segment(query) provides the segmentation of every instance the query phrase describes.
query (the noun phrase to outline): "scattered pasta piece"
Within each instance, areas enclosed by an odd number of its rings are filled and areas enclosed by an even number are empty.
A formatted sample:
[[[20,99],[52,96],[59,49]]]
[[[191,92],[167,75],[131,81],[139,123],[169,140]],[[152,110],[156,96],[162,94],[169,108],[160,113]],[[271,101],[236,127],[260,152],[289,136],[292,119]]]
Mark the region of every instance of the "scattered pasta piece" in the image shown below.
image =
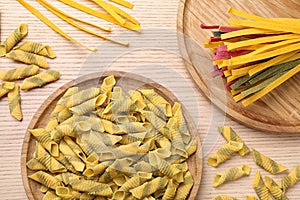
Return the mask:
[[[220,133],[225,139],[227,142],[231,141],[240,142],[244,144],[242,149],[238,152],[241,156],[244,156],[248,154],[249,152],[250,154],[250,149],[248,147],[231,127],[227,126],[222,126],[224,127],[218,127],[218,129]]]
[[[197,149],[197,141],[192,138],[190,134],[179,104],[174,104],[173,108],[166,100],[153,90],[130,91],[128,97],[121,87],[116,86],[115,76],[107,76],[100,87],[93,87],[81,90],[77,87],[70,87],[58,101],[49,118],[49,122],[45,128],[37,128],[29,131],[37,139],[36,148],[32,159],[28,161],[27,166],[31,171],[39,171],[28,177],[44,185],[41,191],[46,192],[43,198],[92,199],[101,196],[101,199],[124,199],[128,198],[139,199],[162,199],[166,200],[187,198],[194,184],[194,180],[186,161]],[[61,113],[66,114],[63,121],[59,119]]]
[[[41,87],[51,82],[53,82],[59,79],[60,78],[60,74],[58,71],[54,70],[48,70],[44,72],[43,72],[31,77],[25,79],[22,84],[21,89],[24,90],[29,90],[37,87]]]
[[[244,176],[249,176],[251,171],[251,169],[250,167],[246,165],[243,165],[239,167],[235,167],[227,170],[221,173],[219,173],[215,176],[213,186],[216,187],[217,187],[228,181],[231,181],[236,180]]]
[[[0,79],[2,79],[4,81],[13,81],[26,78],[37,74],[39,70],[39,67],[35,65],[28,65],[30,66],[25,66],[9,70],[5,71],[1,71],[0,74]]]
[[[246,200],[256,200],[258,199],[254,196],[246,196]]]
[[[44,57],[36,54],[20,50],[14,50],[7,54],[6,53],[6,57],[10,59],[12,59],[16,61],[22,62],[26,64],[31,64],[36,65],[45,69],[49,68],[47,62]]]
[[[11,115],[15,118],[20,121],[24,118],[23,117],[21,109],[21,105],[20,88],[19,86],[16,82],[14,88],[10,91],[8,93],[8,102]]]
[[[224,195],[220,195],[215,197],[211,200],[239,200],[236,198]]]
[[[300,178],[300,166],[295,167],[293,170],[290,171],[288,175],[285,176],[279,183],[280,188],[284,191],[282,192],[284,192],[288,189],[293,186],[298,182],[299,182]]]
[[[9,52],[13,47],[27,35],[28,31],[28,25],[26,24],[21,24],[14,32],[9,35],[7,39],[1,44],[0,45],[0,57],[5,56],[5,54]]]
[[[47,45],[31,41],[26,41],[14,48],[16,49],[24,51],[33,53],[39,55],[44,56],[50,58],[56,58],[56,55],[49,45]]]
[[[267,176],[265,178],[265,184],[266,186],[269,190],[273,197],[277,200],[288,200],[287,196],[285,194],[275,181],[271,178],[271,177]]]
[[[217,153],[213,154],[208,160],[208,165],[215,167],[229,159],[234,153],[240,151],[243,147],[243,143],[231,141],[229,141],[229,142],[218,150]]]
[[[262,154],[254,149],[252,149],[253,157],[254,160],[257,165],[269,172],[273,174],[277,174],[287,170],[287,168],[271,159],[268,157]]]
[[[257,171],[257,172],[254,179],[253,183],[253,187],[255,191],[259,198],[260,199],[268,200],[272,200],[272,197],[261,176],[259,171]]]

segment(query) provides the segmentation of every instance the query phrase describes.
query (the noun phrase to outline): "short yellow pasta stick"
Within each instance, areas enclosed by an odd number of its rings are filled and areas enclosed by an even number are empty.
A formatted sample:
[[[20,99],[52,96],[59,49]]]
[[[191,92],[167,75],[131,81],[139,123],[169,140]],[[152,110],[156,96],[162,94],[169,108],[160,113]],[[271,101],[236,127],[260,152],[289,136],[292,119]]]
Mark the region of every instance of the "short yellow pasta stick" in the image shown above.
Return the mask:
[[[110,1],[118,4],[130,9],[131,9],[135,6],[133,4],[127,1],[123,0],[110,0]]]
[[[50,58],[56,58],[56,55],[50,46],[48,45],[43,44],[35,42],[29,41],[25,41],[16,47],[15,49],[18,49],[24,51],[29,52],[40,55]]]
[[[5,71],[1,71],[0,74],[0,79],[1,79],[5,81],[12,81],[16,80],[21,79],[32,76],[37,74],[39,70],[39,67],[35,65],[28,65],[30,66],[25,66],[9,70]]]
[[[265,178],[265,184],[267,188],[268,188],[272,195],[276,200],[288,200],[287,196],[285,194],[275,181],[271,178],[271,177],[267,176]]]
[[[97,50],[95,49],[91,49],[74,39],[70,36],[64,32],[57,26],[47,18],[41,13],[29,4],[27,3],[23,0],[18,0],[18,2],[22,5],[34,15],[48,26],[56,32],[67,39],[72,41],[73,42],[86,49],[94,52]]]
[[[242,149],[238,152],[241,156],[244,156],[251,152],[250,151],[249,147],[248,147],[234,130],[229,126],[220,126],[222,127],[218,127],[219,133],[224,137],[227,142],[232,141],[239,142],[244,144]]]
[[[262,154],[254,149],[252,149],[253,157],[256,164],[267,171],[273,174],[277,174],[287,170],[287,168],[280,164],[276,162],[270,158]]]
[[[257,172],[254,179],[253,184],[253,188],[255,191],[259,198],[260,199],[268,200],[272,200],[272,197],[261,176],[259,171],[257,171]]]
[[[43,72],[31,77],[25,79],[22,84],[21,89],[24,90],[29,90],[34,88],[41,87],[51,82],[53,82],[59,79],[60,78],[60,74],[58,71],[54,70],[48,70],[44,72]]]
[[[109,4],[101,0],[91,0],[94,2],[104,9],[106,11],[116,20],[117,20],[120,25],[124,25],[125,24],[125,20],[117,13],[115,11],[112,6],[112,5]]]
[[[44,57],[36,54],[20,50],[14,50],[5,55],[7,58],[12,59],[16,61],[22,62],[26,64],[33,64],[43,68],[46,69],[48,68],[48,64]]]
[[[228,159],[236,152],[240,151],[243,147],[243,143],[239,142],[231,141],[230,140],[227,144],[222,147],[214,154],[208,159],[208,165],[215,167],[216,167],[220,164],[224,162]]]
[[[15,88],[8,92],[8,102],[11,115],[16,119],[20,121],[24,118],[23,117],[21,107],[20,87],[19,86],[16,82],[14,87]]]
[[[268,30],[263,29],[249,28],[247,29],[243,29],[239,30],[226,33],[222,34],[221,35],[221,39],[223,40],[232,38],[236,37],[249,35],[256,34],[277,34],[281,32],[276,32]]]
[[[215,176],[213,186],[216,187],[220,186],[221,185],[226,182],[236,180],[244,176],[249,176],[251,171],[251,169],[250,167],[246,165],[241,165],[243,166],[235,167],[234,167],[220,173],[219,173]]]
[[[300,166],[298,166],[296,167],[289,172],[289,174],[284,177],[279,183],[280,188],[284,191],[282,192],[284,192],[288,189],[293,186],[297,183],[299,182],[300,178]]]
[[[277,87],[290,78],[294,75],[298,73],[300,70],[300,65],[298,65],[292,69],[270,84],[263,89],[256,93],[251,96],[242,102],[242,103],[244,106],[248,106],[250,104],[254,102],[268,93]]]
[[[0,57],[4,56],[7,53],[20,41],[28,34],[28,25],[26,24],[20,24],[17,29],[9,36],[8,37],[1,45],[0,43]]]

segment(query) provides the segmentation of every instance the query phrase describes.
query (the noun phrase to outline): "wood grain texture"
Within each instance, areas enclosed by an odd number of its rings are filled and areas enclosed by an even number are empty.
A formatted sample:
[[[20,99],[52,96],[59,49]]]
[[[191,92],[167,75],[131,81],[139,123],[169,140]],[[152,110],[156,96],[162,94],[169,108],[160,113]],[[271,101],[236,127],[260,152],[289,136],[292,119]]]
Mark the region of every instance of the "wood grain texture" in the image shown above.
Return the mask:
[[[245,0],[226,0],[222,1],[216,0],[181,0],[178,15],[178,30],[184,35],[178,38],[182,54],[189,60],[185,62],[187,69],[197,85],[206,97],[209,99],[228,115],[234,119],[248,126],[265,131],[270,131],[276,133],[300,133],[300,89],[298,86],[300,82],[300,74],[297,74],[289,80],[256,102],[245,108],[241,103],[235,103],[230,93],[224,89],[221,78],[211,78],[212,64],[208,63],[211,52],[202,48],[207,36],[212,34],[207,30],[203,30],[198,26],[202,23],[210,25],[219,24],[228,24],[227,20],[231,17],[227,12],[228,8],[232,7],[265,17],[284,17],[300,18],[299,13],[295,11],[300,9],[300,2],[296,0],[288,1],[284,1],[276,0],[272,1],[264,0],[255,0],[251,1]]]
[[[75,86],[84,89],[91,87],[100,87],[104,78],[110,75],[114,75],[117,82],[116,85],[122,87],[126,93],[130,90],[145,89],[153,89],[160,95],[173,105],[178,100],[169,90],[147,78],[134,74],[117,71],[108,71],[103,73],[95,73],[86,75],[68,83],[61,87],[51,95],[45,101],[37,111],[29,125],[28,129],[43,128],[46,126],[50,118],[50,114],[54,109],[58,100],[59,100],[68,88]],[[35,172],[26,167],[26,163],[33,158],[33,154],[35,150],[35,143],[36,139],[27,131],[24,139],[21,156],[21,170],[24,187],[28,197],[31,200],[37,200],[42,199],[42,194],[39,190],[41,185],[27,177]],[[183,106],[183,113],[189,128],[191,135],[198,143],[198,147],[196,153],[188,159],[189,169],[193,177],[195,182],[188,199],[192,200],[196,198],[201,181],[202,169],[202,149],[199,135],[191,117],[188,114],[185,108]]]

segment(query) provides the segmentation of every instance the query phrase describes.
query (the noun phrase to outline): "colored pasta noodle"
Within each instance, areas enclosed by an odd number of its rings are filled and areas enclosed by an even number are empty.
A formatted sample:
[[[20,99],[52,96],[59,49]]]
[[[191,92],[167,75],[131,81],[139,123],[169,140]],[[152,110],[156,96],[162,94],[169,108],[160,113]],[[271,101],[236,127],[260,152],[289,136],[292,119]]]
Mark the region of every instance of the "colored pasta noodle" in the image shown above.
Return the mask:
[[[242,140],[232,128],[228,126],[224,126],[222,127],[218,127],[218,129],[220,133],[225,139],[227,142],[231,141],[240,142],[244,144],[242,149],[238,152],[241,156],[244,156],[251,152],[250,151],[249,147],[246,145],[245,144]]]
[[[176,200],[182,199],[186,199],[192,188],[194,184],[194,181],[192,176],[190,172],[188,172],[190,171],[186,172],[184,176],[184,180],[178,187],[176,194],[174,198]]]
[[[299,182],[300,178],[300,166],[295,167],[293,170],[292,169],[289,173],[289,174],[284,177],[279,183],[280,188],[284,191],[282,192],[284,192],[289,188],[293,186],[298,182]]]
[[[16,82],[14,88],[10,91],[8,93],[8,102],[11,115],[16,119],[20,121],[23,119],[23,116],[21,108],[21,104],[20,89],[19,85]]]
[[[22,62],[26,64],[33,64],[45,69],[49,68],[48,67],[48,64],[45,58],[44,57],[33,53],[27,52],[20,50],[13,50],[5,55],[7,58],[12,59],[16,61]]]
[[[254,149],[252,151],[254,160],[257,165],[269,172],[273,174],[277,174],[287,170],[287,168],[280,164],[276,162],[270,158],[262,154]]]
[[[214,196],[213,200],[239,200],[236,198],[224,195],[220,195],[215,197]]]
[[[3,71],[0,72],[0,79],[6,81],[14,81],[19,79],[23,79],[37,74],[39,70],[39,67],[35,65],[28,65],[30,66],[25,66],[17,68],[11,70]]]
[[[220,186],[221,185],[226,182],[236,180],[244,176],[249,176],[251,171],[251,169],[250,167],[246,165],[242,165],[242,166],[231,168],[227,170],[222,172],[223,173],[219,173],[215,176],[213,186],[216,187]]]
[[[9,82],[3,82],[0,86],[0,99],[7,94],[8,94],[8,92],[14,89],[15,85],[15,83]]]
[[[54,52],[49,45],[45,45],[40,43],[29,41],[25,41],[15,48],[16,49],[32,53],[43,56],[50,58],[56,58],[56,56]]]
[[[285,194],[279,186],[271,177],[267,176],[265,178],[265,184],[266,186],[269,190],[273,197],[277,200],[288,200],[287,196]]]
[[[62,184],[58,179],[51,175],[47,173],[42,171],[39,171],[29,176],[28,177],[33,180],[38,182],[47,187],[56,190],[54,189],[58,186],[61,186]]]
[[[25,79],[22,84],[21,89],[24,90],[29,90],[34,88],[41,87],[51,82],[53,82],[59,79],[60,78],[60,74],[58,71],[54,70],[48,70],[44,72],[43,72],[31,77]]]
[[[246,199],[249,200],[256,200],[258,199],[254,196],[246,196]]]
[[[217,153],[213,154],[208,160],[208,165],[215,167],[229,159],[235,152],[237,152],[242,149],[243,145],[243,143],[231,141],[229,141],[229,142],[218,150]]]
[[[26,163],[28,164],[26,164],[29,169],[36,171],[41,171],[39,170],[43,171],[47,171],[47,168],[40,162],[34,158],[33,158]]]
[[[7,53],[20,41],[27,35],[28,31],[28,25],[26,24],[22,24],[18,26],[18,27],[14,32],[10,34],[6,40],[1,44],[0,45],[0,57],[4,56]]]
[[[260,199],[268,200],[272,200],[272,197],[261,176],[259,171],[257,171],[257,172],[254,179],[253,184],[253,188],[255,191],[259,198]]]

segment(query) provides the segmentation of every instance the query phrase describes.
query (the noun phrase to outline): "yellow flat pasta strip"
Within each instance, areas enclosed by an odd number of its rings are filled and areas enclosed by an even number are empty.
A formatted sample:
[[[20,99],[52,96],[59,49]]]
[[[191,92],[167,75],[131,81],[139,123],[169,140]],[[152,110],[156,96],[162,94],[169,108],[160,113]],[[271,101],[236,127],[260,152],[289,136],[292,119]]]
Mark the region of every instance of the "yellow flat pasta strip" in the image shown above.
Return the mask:
[[[252,14],[248,13],[244,11],[243,11],[230,7],[228,11],[228,13],[232,14],[233,15],[241,17],[246,19],[255,20],[253,21],[260,20],[264,20],[265,18]]]
[[[39,19],[53,30],[62,36],[71,41],[86,49],[94,52],[98,50],[95,49],[92,49],[82,44],[76,40],[74,39],[63,31],[57,26],[47,18],[41,13],[29,4],[27,3],[23,0],[18,0],[18,2],[22,5],[29,11]]]
[[[43,0],[38,0],[42,5],[54,14],[68,23],[77,28],[85,32],[93,35],[105,40],[107,40],[120,45],[124,46],[128,46],[130,44],[126,43],[122,43],[111,39],[102,35],[89,30],[90,29],[87,29],[74,22],[73,20],[64,15],[64,13],[63,13],[48,3]]]
[[[283,54],[271,59],[271,60],[264,62],[260,64],[258,64],[253,68],[251,68],[248,72],[249,76],[254,76],[252,75],[256,74],[261,71],[277,64],[282,63],[280,62],[284,61],[293,56],[297,53],[295,50],[294,52],[290,52],[285,54]]]
[[[0,45],[0,57],[4,56],[7,53],[20,41],[28,34],[28,25],[26,24],[21,24],[14,32],[10,34],[6,40],[1,44]]]
[[[290,78],[296,74],[300,71],[300,65],[297,65],[297,66],[286,73],[267,86],[265,88],[254,94],[242,102],[242,103],[245,107],[249,105],[262,97],[277,87]]]
[[[230,51],[234,49],[236,49],[249,46],[255,45],[263,43],[275,42],[280,41],[291,39],[295,39],[300,37],[300,35],[294,34],[287,34],[283,35],[269,36],[257,38],[252,39],[244,40],[237,42],[227,42],[223,43],[227,46],[227,50]]]
[[[278,31],[289,32],[297,34],[300,34],[300,27],[299,27],[292,25],[280,23],[273,22],[275,21],[265,19],[264,21],[256,21],[242,20],[230,18],[229,21],[230,24],[232,24],[240,26],[244,26],[249,27],[262,29],[274,31]]]
[[[236,69],[234,69],[230,72],[232,72],[232,76],[238,77],[240,76],[244,76],[248,74],[249,70],[250,70],[256,67],[257,65],[256,63],[255,65],[245,66],[247,67],[243,67]]]
[[[130,9],[131,9],[135,6],[133,4],[127,1],[123,0],[110,0],[110,1],[118,4]]]
[[[120,25],[112,16],[98,11],[90,8],[88,7],[71,0],[58,0],[63,3],[79,10],[86,13],[94,16],[97,17],[104,19],[107,21]],[[138,31],[139,33],[140,29],[140,26],[129,22],[127,22],[122,26],[130,30]]]
[[[230,32],[222,34],[221,35],[221,39],[223,40],[232,38],[242,36],[257,34],[278,34],[282,32],[276,32],[268,30],[263,29],[249,28],[248,29],[244,29]]]

